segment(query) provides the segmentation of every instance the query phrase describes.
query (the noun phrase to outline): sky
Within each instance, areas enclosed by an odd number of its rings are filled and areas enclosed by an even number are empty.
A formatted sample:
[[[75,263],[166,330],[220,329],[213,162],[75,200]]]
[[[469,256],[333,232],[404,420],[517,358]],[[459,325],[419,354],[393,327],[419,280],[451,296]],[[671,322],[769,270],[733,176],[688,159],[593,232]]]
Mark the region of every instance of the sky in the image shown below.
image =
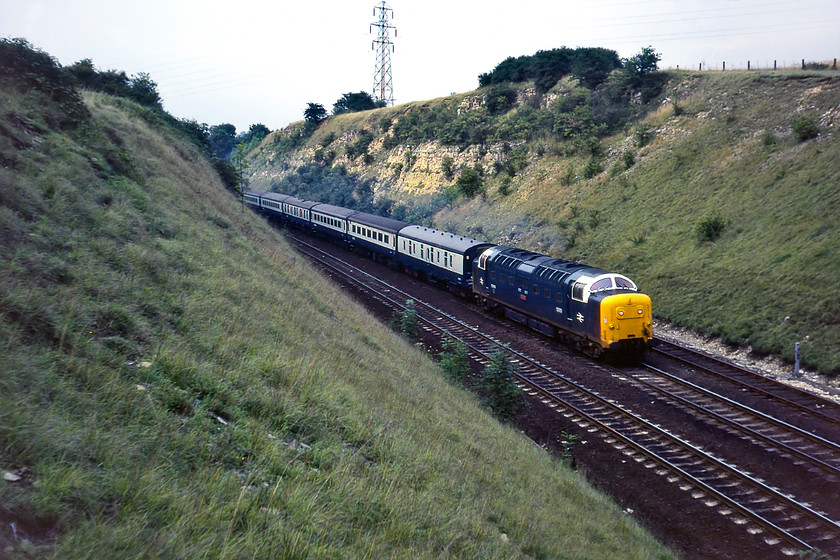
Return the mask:
[[[376,36],[374,9],[382,0],[142,0],[0,0],[0,37],[22,37],[66,66],[87,58],[100,70],[123,70],[130,76],[146,72],[157,85],[166,110],[176,117],[213,125],[230,122],[241,133],[257,122],[275,130],[302,119],[308,103],[321,103],[329,112],[344,92],[373,91],[376,56],[372,43]],[[391,38],[394,45],[391,62],[395,104],[430,99],[477,89],[478,75],[489,71],[506,58],[561,47],[605,47],[628,59],[650,45],[661,55],[660,68],[727,69],[784,66],[840,58],[840,0],[524,0],[500,2],[481,0],[386,0],[393,12]]]

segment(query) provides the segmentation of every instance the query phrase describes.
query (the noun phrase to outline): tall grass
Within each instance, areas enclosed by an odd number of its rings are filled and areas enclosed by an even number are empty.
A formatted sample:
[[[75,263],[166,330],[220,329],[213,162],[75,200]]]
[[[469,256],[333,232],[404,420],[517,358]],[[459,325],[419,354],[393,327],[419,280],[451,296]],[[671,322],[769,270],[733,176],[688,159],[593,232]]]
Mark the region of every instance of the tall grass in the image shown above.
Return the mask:
[[[0,216],[0,354],[4,373],[0,380],[0,469],[24,473],[20,483],[0,482],[0,520],[15,519],[18,538],[2,537],[3,553],[17,559],[34,555],[61,558],[415,558],[464,557],[487,558],[668,558],[672,556],[578,475],[487,415],[473,396],[448,383],[426,356],[382,326],[303,263],[271,228],[242,207],[220,184],[199,152],[129,103],[90,93],[85,99],[93,115],[83,131],[70,134],[43,130],[41,144],[19,157],[16,174],[2,172]]]

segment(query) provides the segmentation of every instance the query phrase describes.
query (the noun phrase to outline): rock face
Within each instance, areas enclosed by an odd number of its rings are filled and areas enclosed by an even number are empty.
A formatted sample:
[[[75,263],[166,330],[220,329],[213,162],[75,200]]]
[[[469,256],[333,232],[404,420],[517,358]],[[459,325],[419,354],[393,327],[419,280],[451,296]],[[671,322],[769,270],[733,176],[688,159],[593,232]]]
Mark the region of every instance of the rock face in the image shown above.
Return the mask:
[[[462,145],[445,144],[439,141],[427,141],[415,144],[399,144],[393,141],[393,128],[400,120],[413,111],[424,109],[410,104],[397,108],[389,108],[366,112],[368,118],[360,129],[358,114],[335,117],[311,133],[309,140],[299,142],[299,146],[288,149],[296,135],[307,136],[306,125],[293,125],[288,128],[274,133],[265,140],[252,164],[251,187],[268,191],[272,185],[296,173],[303,166],[314,164],[343,168],[349,174],[372,181],[376,198],[386,192],[393,198],[427,197],[439,192],[456,181],[463,167],[489,171],[504,160],[506,152],[518,144],[511,142],[497,142]],[[456,116],[470,113],[480,115],[485,112],[485,95],[472,93],[457,100]],[[516,104],[528,103],[529,95],[520,91]]]

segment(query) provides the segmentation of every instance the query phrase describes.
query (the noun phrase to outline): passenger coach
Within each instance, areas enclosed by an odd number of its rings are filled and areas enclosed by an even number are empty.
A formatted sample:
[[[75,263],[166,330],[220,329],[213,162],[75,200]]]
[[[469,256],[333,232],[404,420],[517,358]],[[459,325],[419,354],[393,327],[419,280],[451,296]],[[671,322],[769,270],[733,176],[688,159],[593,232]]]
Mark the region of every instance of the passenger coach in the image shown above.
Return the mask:
[[[402,221],[362,212],[356,212],[347,218],[347,240],[354,247],[362,249],[375,259],[383,256],[385,261],[397,261],[397,238],[399,231],[409,225]]]
[[[416,276],[424,277],[434,282],[444,284],[451,291],[463,297],[470,296],[472,288],[472,264],[478,254],[492,244],[452,233],[416,225],[410,225],[399,231],[399,259],[406,271]]]

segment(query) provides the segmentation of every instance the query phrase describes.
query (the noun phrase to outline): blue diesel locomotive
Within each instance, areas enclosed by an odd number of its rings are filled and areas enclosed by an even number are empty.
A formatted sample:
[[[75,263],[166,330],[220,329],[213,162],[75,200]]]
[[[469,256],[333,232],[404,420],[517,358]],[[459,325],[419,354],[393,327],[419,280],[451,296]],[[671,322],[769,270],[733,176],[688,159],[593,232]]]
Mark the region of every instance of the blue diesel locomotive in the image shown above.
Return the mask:
[[[287,195],[252,190],[245,193],[245,201],[260,212],[305,230],[337,240],[376,259],[396,264],[406,272],[438,284],[465,298],[473,298],[486,309],[500,313],[543,334],[563,340],[596,357],[605,353],[638,356],[644,353],[652,337],[651,300],[626,276],[586,265],[520,249],[502,246],[451,233],[332,205],[303,200]]]

